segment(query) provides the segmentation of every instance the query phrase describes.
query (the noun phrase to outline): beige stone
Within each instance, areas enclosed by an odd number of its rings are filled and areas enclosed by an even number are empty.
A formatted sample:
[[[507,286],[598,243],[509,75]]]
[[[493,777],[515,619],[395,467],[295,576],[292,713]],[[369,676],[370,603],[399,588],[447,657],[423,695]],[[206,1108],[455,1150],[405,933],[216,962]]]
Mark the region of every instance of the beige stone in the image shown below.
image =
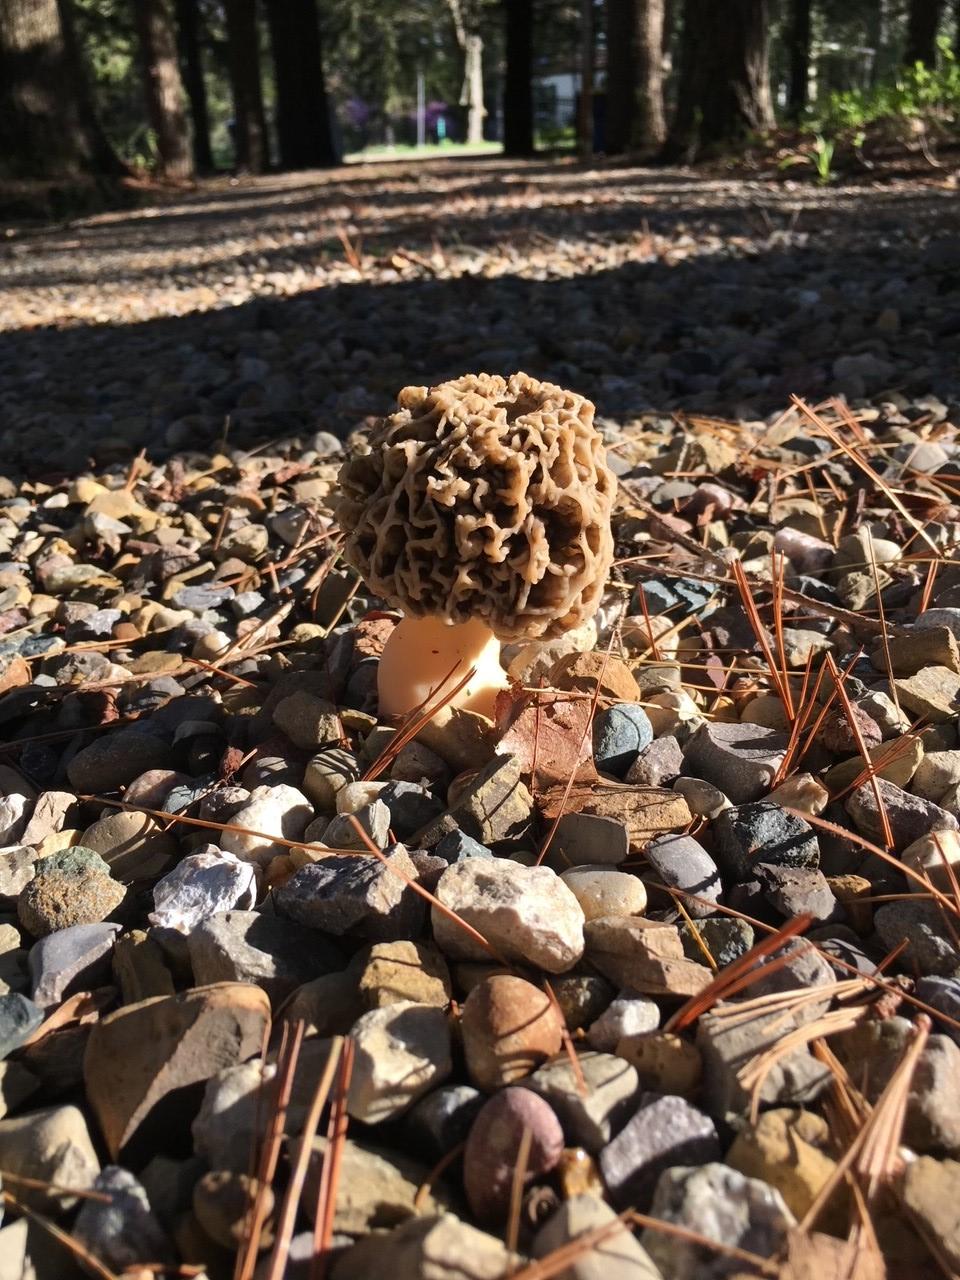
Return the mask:
[[[827,1122],[813,1112],[790,1108],[779,1108],[761,1113],[756,1124],[745,1128],[738,1134],[726,1156],[726,1163],[746,1176],[760,1179],[779,1190],[787,1205],[798,1219],[802,1219],[822,1187],[833,1174],[837,1164],[827,1151],[830,1135]],[[843,1198],[839,1195],[828,1207],[819,1222],[828,1229],[842,1226],[845,1220]]]
[[[904,865],[928,879],[931,884],[942,892],[953,895],[953,879],[960,879],[960,831],[953,828],[930,832],[908,846],[900,856]],[[922,893],[929,892],[925,884],[912,877],[908,877],[908,883],[912,892]]]
[[[449,969],[438,949],[430,944],[402,940],[376,944],[355,957],[351,967],[357,974],[357,989],[362,1006],[366,1009],[377,1008],[400,1001],[408,1001],[444,1008],[449,1004],[451,996]]]
[[[948,1159],[938,1160],[929,1156],[921,1156],[908,1165],[903,1182],[903,1198],[907,1207],[916,1217],[932,1241],[936,1242],[951,1267],[960,1271],[960,1217],[957,1212],[957,1206],[960,1201],[960,1162]]]
[[[874,886],[867,878],[851,873],[826,878],[827,882],[836,899],[846,910],[850,925],[862,936],[866,936],[873,930],[873,904],[869,901],[859,901],[865,898],[869,899],[874,891]]]
[[[645,885],[637,876],[605,867],[587,865],[573,867],[561,873],[561,878],[574,894],[587,920],[606,915],[618,915],[629,916],[642,914],[647,905],[647,894]]]
[[[816,816],[822,814],[828,805],[830,797],[830,791],[809,773],[801,773],[788,778],[770,793],[767,798],[770,803],[774,803]]]
[[[14,1118],[0,1121],[0,1168],[7,1174],[56,1184],[60,1187],[83,1190],[91,1188],[100,1170],[100,1165],[82,1112],[76,1106],[59,1106],[21,1114]],[[29,1207],[47,1212],[68,1209],[76,1203],[76,1197],[24,1185],[15,1185],[15,1195]]]
[[[616,1054],[634,1066],[637,1071],[641,1089],[691,1098],[698,1088],[702,1073],[702,1059],[696,1044],[672,1032],[656,1030],[648,1033],[633,1034],[620,1038],[616,1048]]]
[[[159,876],[167,870],[177,853],[177,846],[174,839],[160,829],[155,821],[143,814],[130,811],[118,811],[100,819],[85,830],[79,843],[97,853],[109,864],[113,877],[124,883]]]
[[[872,764],[877,766],[876,776],[891,782],[900,787],[907,787],[923,759],[924,749],[920,739],[898,737],[869,749],[867,753]],[[825,773],[823,781],[832,793],[844,790],[859,776],[865,773],[867,767],[859,754],[834,766]]]
[[[643,994],[685,997],[696,995],[713,980],[711,969],[685,958],[678,929],[672,925],[635,917],[617,917],[607,916],[588,921],[585,927],[586,959],[615,984]]]
[[[548,789],[538,800],[545,820],[552,821],[560,813],[581,813],[616,819],[623,823],[628,833],[630,854],[640,854],[652,838],[664,832],[685,828],[692,820],[691,810],[683,796],[671,790],[635,785],[606,784],[602,786],[584,787],[574,785],[567,795],[567,788],[558,786]]]

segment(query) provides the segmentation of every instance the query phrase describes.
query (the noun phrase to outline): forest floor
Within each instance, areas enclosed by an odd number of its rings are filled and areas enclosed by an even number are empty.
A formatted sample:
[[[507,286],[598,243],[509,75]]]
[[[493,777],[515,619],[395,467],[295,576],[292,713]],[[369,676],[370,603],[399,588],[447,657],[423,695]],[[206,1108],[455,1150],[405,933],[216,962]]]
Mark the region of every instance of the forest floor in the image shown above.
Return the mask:
[[[612,1276],[914,1280],[960,1269],[956,1199],[960,1149],[960,258],[955,187],[942,174],[836,186],[612,166],[485,159],[210,183],[137,209],[8,230],[0,243],[0,1147],[5,1273],[57,1280],[125,1272],[307,1279],[316,1234],[334,1280],[469,1274],[499,1280],[572,1274],[576,1250],[601,1249]],[[378,719],[378,659],[397,619],[344,562],[336,523],[340,468],[403,388],[479,371],[544,377],[592,397],[618,487],[612,519],[616,555],[595,620],[556,641],[504,647],[511,682],[493,721],[432,706],[403,732]],[[490,520],[503,519],[501,468],[484,485],[467,449],[455,538],[491,492]],[[558,562],[570,565],[569,520],[585,503],[581,484],[543,524]],[[531,567],[526,539],[512,535],[506,560],[519,573]]]

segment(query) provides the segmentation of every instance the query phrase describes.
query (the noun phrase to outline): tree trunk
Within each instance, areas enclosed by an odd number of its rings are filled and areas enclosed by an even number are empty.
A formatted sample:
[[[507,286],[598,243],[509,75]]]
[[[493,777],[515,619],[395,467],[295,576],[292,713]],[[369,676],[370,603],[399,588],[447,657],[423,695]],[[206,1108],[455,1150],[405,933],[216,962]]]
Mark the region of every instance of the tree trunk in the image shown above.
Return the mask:
[[[202,57],[201,38],[202,20],[197,0],[174,0],[182,78],[190,109],[194,166],[198,172],[212,172],[214,165],[210,144],[209,115]]]
[[[534,153],[533,106],[533,0],[504,0],[506,62],[503,101],[504,123],[504,152],[510,156],[528,156]]]
[[[809,88],[809,72],[811,41],[811,0],[792,0],[787,34],[789,55],[789,74],[787,104],[789,116],[795,121],[800,119],[808,104]]]
[[[661,146],[666,138],[663,85],[664,0],[608,0],[606,150],[613,155],[631,149],[651,151]]]
[[[447,0],[454,24],[457,40],[464,56],[464,76],[459,105],[467,107],[467,143],[475,145],[483,142],[483,123],[486,113],[483,99],[482,38],[477,31],[468,31],[461,0]]]
[[[17,176],[41,178],[65,178],[88,174],[115,176],[124,171],[97,123],[87,89],[78,46],[73,34],[67,0],[63,0],[62,12],[57,0],[0,0],[0,169]]]
[[[577,141],[579,154],[583,157],[590,157],[594,151],[593,107],[594,81],[595,38],[592,0],[581,0],[580,58],[581,66],[580,89],[577,117]]]
[[[607,98],[605,124],[605,149],[609,155],[617,155],[629,150],[633,144],[638,105],[637,60],[636,40],[637,24],[637,0],[607,0]]]
[[[663,90],[663,40],[665,11],[664,0],[638,0],[637,7],[637,121],[634,131],[634,143],[644,151],[654,150],[663,144],[667,135]]]
[[[257,173],[266,171],[269,154],[261,81],[257,0],[225,0],[234,116],[234,135],[236,169]]]
[[[482,143],[484,139],[483,129],[486,112],[483,99],[482,38],[478,33],[471,33],[466,38],[464,85],[460,102],[467,107],[467,143],[474,145]]]
[[[183,105],[183,95],[173,28],[166,0],[133,0],[140,46],[141,63],[148,120],[155,134],[160,170],[165,177],[181,179],[191,176],[193,169],[188,127]]]
[[[277,128],[281,166],[287,170],[329,166],[338,163],[325,87],[321,41],[315,0],[266,0],[276,84]]]
[[[910,0],[907,23],[907,32],[904,62],[907,66],[912,66],[918,61],[933,69],[937,65],[937,39],[943,0]]]
[[[750,132],[771,128],[774,122],[768,63],[769,34],[767,0],[727,0],[720,6],[713,0],[688,0],[684,3],[677,113],[661,157],[666,160],[693,159],[700,149],[715,152],[742,144]]]

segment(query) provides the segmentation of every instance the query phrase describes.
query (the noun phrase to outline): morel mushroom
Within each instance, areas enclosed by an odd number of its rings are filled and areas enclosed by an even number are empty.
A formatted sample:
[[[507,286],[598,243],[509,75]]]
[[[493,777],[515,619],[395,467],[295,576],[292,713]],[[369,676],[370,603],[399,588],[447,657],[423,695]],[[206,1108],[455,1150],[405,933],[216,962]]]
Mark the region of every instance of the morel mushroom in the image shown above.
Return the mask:
[[[406,614],[387,642],[379,667],[380,712],[386,717],[404,715],[425,700],[457,665],[456,680],[473,666],[475,673],[453,704],[492,717],[496,692],[507,684],[499,660],[500,640],[550,639],[582,624],[596,611],[614,553],[610,519],[615,487],[600,434],[593,425],[594,405],[579,395],[519,373],[507,380],[493,375],[469,375],[431,388],[407,387],[398,395],[399,410],[374,427],[368,452],[349,459],[341,469],[338,519],[345,536],[344,555],[372,590]]]

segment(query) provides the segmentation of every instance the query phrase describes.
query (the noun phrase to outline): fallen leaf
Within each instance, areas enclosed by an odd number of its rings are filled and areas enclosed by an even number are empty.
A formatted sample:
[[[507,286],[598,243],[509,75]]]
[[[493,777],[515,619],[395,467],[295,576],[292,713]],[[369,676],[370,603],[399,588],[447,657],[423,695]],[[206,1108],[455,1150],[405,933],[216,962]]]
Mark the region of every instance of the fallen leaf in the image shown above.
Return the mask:
[[[518,760],[522,774],[541,789],[558,784],[566,785],[572,773],[576,782],[588,783],[598,780],[592,754],[592,735],[590,731],[590,703],[585,699],[560,698],[552,694],[527,693],[520,695],[513,704],[514,713],[497,746],[497,753],[511,755]],[[497,705],[498,723],[500,718],[504,695],[500,695]]]

